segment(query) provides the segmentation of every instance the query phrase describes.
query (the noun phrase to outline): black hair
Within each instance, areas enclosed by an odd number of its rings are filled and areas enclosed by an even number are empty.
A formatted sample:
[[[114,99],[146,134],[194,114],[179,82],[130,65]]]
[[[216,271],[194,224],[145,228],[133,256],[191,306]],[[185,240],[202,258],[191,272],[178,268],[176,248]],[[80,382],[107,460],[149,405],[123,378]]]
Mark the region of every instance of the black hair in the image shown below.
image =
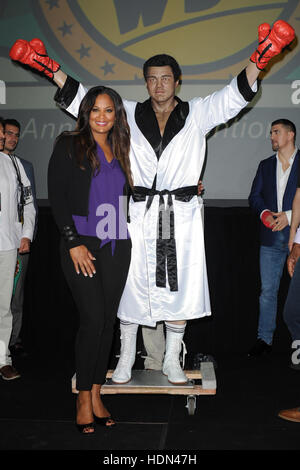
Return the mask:
[[[108,135],[108,141],[110,142],[114,156],[120,163],[127,176],[130,186],[133,186],[132,174],[131,174],[129,157],[130,145],[130,129],[127,120],[126,113],[121,96],[113,89],[103,86],[97,86],[88,90],[81,102],[78,115],[77,123],[75,131],[66,131],[62,135],[70,134],[76,136],[77,144],[79,150],[77,154],[77,162],[81,169],[84,155],[86,155],[94,171],[99,171],[100,164],[96,154],[96,144],[91,131],[89,121],[90,114],[94,106],[96,100],[99,95],[107,95],[112,99],[115,110],[115,123]]]
[[[180,67],[178,63],[173,57],[166,54],[160,54],[158,55],[153,56],[146,61],[143,66],[143,72],[145,80],[147,79],[147,71],[149,67],[151,67],[170,66],[172,70],[175,82],[178,81],[180,85],[182,82],[181,77],[182,73]]]
[[[287,119],[283,118],[279,119],[278,119],[272,122],[271,127],[275,125],[279,125],[280,124],[287,128],[288,130],[293,132],[294,134],[294,143],[296,140],[296,128],[295,124],[291,121]]]
[[[6,125],[11,125],[17,127],[19,130],[20,132],[21,127],[20,123],[15,119],[5,119],[3,124],[5,128]]]

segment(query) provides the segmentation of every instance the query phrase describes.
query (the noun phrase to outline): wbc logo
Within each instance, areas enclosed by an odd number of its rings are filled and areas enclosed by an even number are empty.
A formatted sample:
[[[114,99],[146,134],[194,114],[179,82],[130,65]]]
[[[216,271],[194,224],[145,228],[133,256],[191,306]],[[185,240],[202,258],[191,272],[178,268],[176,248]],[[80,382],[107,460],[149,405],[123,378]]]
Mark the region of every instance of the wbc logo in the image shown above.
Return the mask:
[[[79,71],[81,77],[93,83],[95,78],[117,84],[134,84],[143,82],[141,68],[145,60],[154,54],[165,53],[174,56],[181,66],[185,82],[195,83],[199,81],[226,80],[240,71],[257,45],[257,28],[260,23],[266,22],[272,25],[278,19],[286,20],[295,28],[299,27],[300,3],[293,0],[277,1],[229,0],[50,0],[39,0],[36,7],[37,19],[47,24],[50,30],[48,40],[50,44],[52,39],[57,52],[63,63]],[[294,55],[289,53],[285,65]]]

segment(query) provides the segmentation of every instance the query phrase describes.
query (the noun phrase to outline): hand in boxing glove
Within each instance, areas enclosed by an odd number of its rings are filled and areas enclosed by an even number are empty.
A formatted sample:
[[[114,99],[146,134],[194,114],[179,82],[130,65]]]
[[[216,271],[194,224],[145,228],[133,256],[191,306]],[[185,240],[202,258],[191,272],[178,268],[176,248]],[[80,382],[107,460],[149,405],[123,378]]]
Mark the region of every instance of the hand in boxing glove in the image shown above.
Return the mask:
[[[271,211],[267,210],[266,210],[262,213],[261,218],[261,220],[264,225],[268,228],[272,229],[275,223],[275,220]]]
[[[44,44],[40,39],[36,38],[29,42],[25,40],[21,39],[17,40],[13,45],[9,53],[9,55],[13,60],[18,61],[35,69],[42,72],[50,78],[53,79],[53,74],[60,69],[60,65],[52,59],[49,58]]]
[[[263,70],[271,59],[280,53],[284,47],[288,45],[294,40],[295,36],[295,32],[293,28],[286,22],[282,20],[279,20],[274,23],[272,30],[268,23],[261,24],[258,28],[258,39],[259,43],[258,47],[255,52],[251,55],[250,60],[255,63],[258,69]]]

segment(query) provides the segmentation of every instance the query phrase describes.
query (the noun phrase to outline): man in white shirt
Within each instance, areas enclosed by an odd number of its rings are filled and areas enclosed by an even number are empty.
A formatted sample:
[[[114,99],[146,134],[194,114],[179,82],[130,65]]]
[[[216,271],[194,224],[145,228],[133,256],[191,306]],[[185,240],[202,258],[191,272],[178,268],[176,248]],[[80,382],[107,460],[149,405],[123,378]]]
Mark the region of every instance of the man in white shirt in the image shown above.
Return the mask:
[[[261,283],[261,292],[259,300],[259,319],[257,340],[253,348],[249,351],[248,356],[257,357],[270,352],[272,347],[273,336],[276,326],[277,304],[277,296],[285,262],[288,252],[289,228],[291,221],[292,205],[297,186],[298,164],[300,153],[295,145],[296,131],[295,125],[287,119],[278,119],[272,123],[270,133],[272,149],[277,153],[260,162],[256,175],[254,179],[249,197],[249,205],[260,215],[261,223],[260,269]]]
[[[23,308],[25,289],[25,284],[30,254],[29,252],[25,253],[20,253],[19,251],[17,259],[18,266],[20,269],[19,273],[15,278],[13,295],[11,303],[11,309],[13,317],[12,332],[9,345],[11,355],[15,356],[26,357],[27,355],[22,343],[21,334],[23,315]],[[5,119],[4,123],[5,137],[5,142],[3,152],[9,155],[16,155],[15,151],[19,142],[21,127],[20,123],[15,119]],[[37,227],[37,214],[38,210],[37,206],[35,185],[34,168],[31,162],[17,156],[21,163],[30,182],[31,190],[36,213],[35,231],[34,236],[36,235]]]
[[[14,277],[16,266],[17,253],[26,253],[30,251],[30,244],[33,236],[35,221],[35,210],[32,199],[30,184],[23,167],[18,158],[14,158],[2,152],[5,143],[3,119],[0,117],[0,375],[5,380],[12,380],[21,376],[12,365],[8,347],[12,329],[12,315],[10,306],[13,288]]]

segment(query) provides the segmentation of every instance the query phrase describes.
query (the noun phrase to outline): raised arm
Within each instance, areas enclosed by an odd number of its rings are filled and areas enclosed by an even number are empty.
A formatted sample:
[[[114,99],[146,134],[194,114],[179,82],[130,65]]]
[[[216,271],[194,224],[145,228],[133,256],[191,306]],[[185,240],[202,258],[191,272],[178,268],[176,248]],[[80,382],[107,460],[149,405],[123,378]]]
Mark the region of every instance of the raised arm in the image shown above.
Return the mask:
[[[43,73],[50,78],[61,88],[64,86],[67,76],[61,69],[60,64],[59,64],[48,56],[46,48],[42,40],[35,38],[30,41],[28,41],[21,39],[16,40],[11,49],[9,54],[11,59],[20,62],[33,68]]]
[[[263,70],[271,59],[280,53],[282,49],[290,43],[294,39],[295,35],[294,29],[284,21],[280,20],[275,22],[272,30],[269,24],[264,23],[258,27],[258,46],[251,56],[248,64],[237,77],[232,80],[229,85],[215,92],[203,99],[199,98],[194,99],[193,102],[197,123],[201,129],[205,134],[218,125],[226,122],[236,116],[248,103],[252,101],[258,90],[257,78],[261,70]]]
[[[250,86],[252,86],[258,77],[261,70],[263,70],[271,59],[281,53],[282,49],[289,45],[295,39],[295,31],[288,23],[282,20],[278,20],[273,25],[272,30],[268,23],[261,24],[258,28],[258,47],[253,53],[250,58],[250,64],[247,66],[246,71],[247,78]]]
[[[80,103],[87,91],[81,84],[61,70],[61,66],[54,60],[49,57],[44,43],[39,38],[35,38],[30,41],[19,39],[13,44],[9,54],[12,59],[26,65],[43,73],[49,78],[52,79],[59,89],[55,96],[57,103],[75,117],[77,116]],[[63,93],[59,93],[61,89]]]
[[[65,84],[65,83],[67,79],[67,74],[60,69],[61,70],[59,70],[53,74],[53,80],[57,86],[61,89],[62,89]]]
[[[261,70],[263,70],[271,59],[280,53],[282,49],[291,43],[295,37],[295,31],[288,23],[282,20],[278,20],[274,24],[272,29],[268,23],[259,24],[258,31],[258,47],[253,53],[250,58],[250,63],[246,68],[246,73],[250,87],[254,84]],[[30,41],[19,39],[13,44],[9,54],[12,59],[20,62],[38,70],[54,80],[60,89],[64,86],[67,76],[61,69],[59,64],[48,56],[44,43],[39,38],[35,38]]]
[[[281,52],[283,48],[292,42],[295,37],[295,31],[289,24],[282,20],[279,20],[274,23],[272,30],[269,24],[265,23],[258,26],[258,46],[251,56],[250,61],[245,70],[248,83],[251,88],[253,86],[261,70],[263,70],[270,60]],[[61,90],[67,83],[68,77],[61,69],[59,64],[48,56],[44,43],[40,39],[36,38],[29,41],[19,39],[15,42],[11,49],[9,54],[12,59],[27,65],[43,73],[54,81]],[[70,95],[69,91],[75,92],[74,99],[78,90],[73,85],[69,89],[68,85],[68,101],[70,101]],[[77,86],[79,93],[79,97],[81,100],[84,90]],[[76,106],[70,108],[71,113],[76,115]]]

